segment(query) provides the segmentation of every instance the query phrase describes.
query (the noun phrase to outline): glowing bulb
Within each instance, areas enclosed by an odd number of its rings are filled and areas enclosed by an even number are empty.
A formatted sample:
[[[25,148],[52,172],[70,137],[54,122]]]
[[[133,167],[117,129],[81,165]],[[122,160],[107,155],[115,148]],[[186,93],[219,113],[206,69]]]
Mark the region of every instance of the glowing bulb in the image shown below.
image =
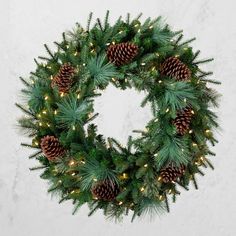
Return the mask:
[[[60,95],[60,97],[64,97],[64,92],[61,92]]]
[[[168,113],[169,112],[169,108],[167,108],[165,112]]]
[[[77,129],[76,128],[73,124],[72,129],[73,130]]]
[[[122,179],[128,179],[128,174],[127,173],[123,173],[120,177]]]
[[[77,50],[74,54],[74,56],[77,56],[78,53]]]
[[[77,174],[74,172],[70,175],[75,176]]]
[[[195,114],[193,110],[190,111],[192,112],[190,113]]]
[[[50,76],[50,80],[53,80],[54,79],[52,75]]]
[[[204,157],[202,155],[200,158],[201,161],[204,161]]]
[[[54,112],[55,115],[58,115],[56,114],[58,113],[56,109]]]
[[[159,80],[158,83],[162,83],[162,80]]]
[[[48,100],[49,97],[47,95],[43,98],[46,100]]]
[[[80,98],[80,94],[78,94],[77,97],[78,100]]]
[[[196,143],[192,143],[192,146],[196,147],[198,145]]]
[[[209,133],[211,131],[208,129],[204,131],[207,133]]]
[[[42,122],[39,122],[39,126],[42,126],[43,125]]]
[[[172,189],[169,189],[168,192],[168,194],[171,194],[172,193]]]
[[[193,133],[193,130],[189,130],[189,134]]]
[[[96,182],[97,182],[97,178],[93,178],[93,181]]]
[[[145,63],[141,63],[142,66],[145,66],[147,64]]]
[[[144,167],[147,168],[148,166],[148,164],[145,164]]]
[[[142,192],[146,189],[143,187],[141,187],[140,190]]]
[[[162,179],[162,177],[160,176],[156,179],[160,182]]]
[[[74,160],[70,160],[69,165],[69,166],[73,166],[75,163],[75,161]]]
[[[45,110],[41,112],[44,114],[46,114],[48,112]]]
[[[147,133],[149,131],[148,128],[145,128],[144,131],[144,133]]]
[[[122,205],[123,203],[121,200],[118,204],[118,205]]]

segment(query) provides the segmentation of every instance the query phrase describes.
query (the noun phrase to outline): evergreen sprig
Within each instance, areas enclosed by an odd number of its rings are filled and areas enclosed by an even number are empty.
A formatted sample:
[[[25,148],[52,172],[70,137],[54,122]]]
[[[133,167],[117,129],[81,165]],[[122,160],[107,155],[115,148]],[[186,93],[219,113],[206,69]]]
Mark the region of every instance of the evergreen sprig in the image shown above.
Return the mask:
[[[60,103],[57,103],[58,109],[58,115],[56,116],[56,120],[60,126],[60,127],[67,128],[71,128],[71,127],[76,125],[77,124],[83,125],[87,116],[88,116],[89,112],[92,112],[92,106],[91,102],[87,101],[79,101],[76,95],[71,94],[65,97],[64,97]]]
[[[112,64],[108,62],[105,54],[103,54],[103,55],[91,58],[88,62],[87,66],[88,72],[91,78],[94,82],[95,86],[106,86],[112,78],[114,78],[119,77],[119,73],[116,70],[115,66]]]

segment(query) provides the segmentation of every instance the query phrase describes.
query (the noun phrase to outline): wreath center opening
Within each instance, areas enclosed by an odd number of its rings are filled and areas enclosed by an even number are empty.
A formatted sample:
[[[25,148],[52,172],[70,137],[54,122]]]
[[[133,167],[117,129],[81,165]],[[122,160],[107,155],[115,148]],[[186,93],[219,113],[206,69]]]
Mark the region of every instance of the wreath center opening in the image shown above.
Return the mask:
[[[127,143],[128,136],[132,135],[134,137],[138,135],[132,131],[135,130],[144,130],[148,122],[152,118],[151,109],[148,103],[145,107],[140,107],[141,103],[145,96],[145,92],[139,92],[134,89],[130,89],[122,90],[116,88],[112,85],[108,85],[106,89],[103,91],[101,96],[95,99],[94,106],[94,110],[100,114],[94,121],[98,127],[98,133],[102,134],[106,137],[113,137],[117,139],[124,145]]]

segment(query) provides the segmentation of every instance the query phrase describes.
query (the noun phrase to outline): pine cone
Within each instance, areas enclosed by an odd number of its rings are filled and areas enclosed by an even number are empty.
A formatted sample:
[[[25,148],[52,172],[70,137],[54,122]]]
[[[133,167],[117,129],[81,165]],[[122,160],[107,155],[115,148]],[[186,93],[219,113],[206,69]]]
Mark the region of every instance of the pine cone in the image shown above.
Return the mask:
[[[110,62],[114,63],[117,66],[119,66],[130,63],[137,55],[138,53],[138,46],[135,45],[135,44],[128,42],[124,43],[121,43],[113,45],[110,45],[107,50],[107,56]]]
[[[165,76],[173,77],[174,78],[178,81],[183,81],[188,80],[191,76],[191,72],[189,68],[176,57],[170,57],[164,61],[160,68],[160,73]]]
[[[177,133],[181,135],[183,135],[189,130],[190,122],[191,124],[191,119],[193,115],[193,110],[189,107],[187,107],[177,113],[177,117],[173,120],[173,122],[177,130]]]
[[[51,85],[52,87],[57,86],[59,90],[59,92],[66,93],[68,93],[73,81],[72,82],[72,77],[73,77],[75,72],[75,68],[70,65],[71,64],[66,63],[62,65],[59,71],[53,79]]]
[[[162,169],[161,168],[160,175],[160,176],[162,180],[164,183],[168,183],[174,181],[175,181],[184,174],[186,167],[184,165],[180,165],[180,167],[172,166],[174,165],[170,165],[166,167]]]
[[[58,138],[55,138],[57,137],[47,135],[41,139],[41,148],[44,154],[47,158],[50,161],[54,161],[56,160],[63,155],[64,155],[65,151],[65,150],[59,142]]]
[[[106,181],[103,181],[96,183],[93,187],[91,191],[94,197],[95,197],[100,200],[109,201],[111,201],[115,199],[115,198],[119,193],[119,188],[117,184],[108,180],[104,180]]]

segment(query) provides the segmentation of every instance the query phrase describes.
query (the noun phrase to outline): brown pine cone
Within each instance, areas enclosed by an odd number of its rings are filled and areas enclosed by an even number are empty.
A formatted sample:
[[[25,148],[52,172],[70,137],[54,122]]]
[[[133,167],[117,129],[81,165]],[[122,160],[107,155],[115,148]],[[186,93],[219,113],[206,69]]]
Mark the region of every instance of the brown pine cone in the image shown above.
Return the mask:
[[[177,117],[173,120],[173,124],[174,124],[177,130],[177,133],[181,135],[184,135],[189,129],[191,121],[193,114],[193,110],[189,107],[187,107],[177,113]]]
[[[65,154],[65,150],[59,142],[58,138],[55,138],[57,137],[46,135],[48,136],[44,136],[41,140],[41,147],[42,151],[46,157],[49,161],[56,161],[57,159]]]
[[[115,199],[115,198],[119,193],[119,188],[117,184],[109,180],[103,180],[105,181],[98,182],[92,187],[91,191],[94,197],[100,200],[109,201],[111,201]]]
[[[110,62],[114,63],[117,66],[122,66],[122,65],[130,63],[137,55],[138,53],[138,46],[130,42],[125,42],[127,43],[121,43],[113,45],[113,44],[108,47],[107,52],[107,56]]]
[[[168,57],[163,63],[160,68],[160,73],[165,76],[168,76],[174,78],[178,81],[185,81],[191,78],[191,72],[189,68],[176,57]]]
[[[186,167],[184,165],[180,165],[180,167],[177,167],[172,164],[168,166],[162,169],[161,168],[160,175],[160,176],[162,180],[164,183],[168,183],[174,181],[175,181],[184,174]]]
[[[72,82],[72,77],[73,77],[75,72],[75,68],[70,65],[71,64],[66,63],[62,65],[59,71],[53,79],[51,85],[52,87],[57,86],[59,90],[59,92],[64,93],[68,93],[71,87],[73,80]]]

